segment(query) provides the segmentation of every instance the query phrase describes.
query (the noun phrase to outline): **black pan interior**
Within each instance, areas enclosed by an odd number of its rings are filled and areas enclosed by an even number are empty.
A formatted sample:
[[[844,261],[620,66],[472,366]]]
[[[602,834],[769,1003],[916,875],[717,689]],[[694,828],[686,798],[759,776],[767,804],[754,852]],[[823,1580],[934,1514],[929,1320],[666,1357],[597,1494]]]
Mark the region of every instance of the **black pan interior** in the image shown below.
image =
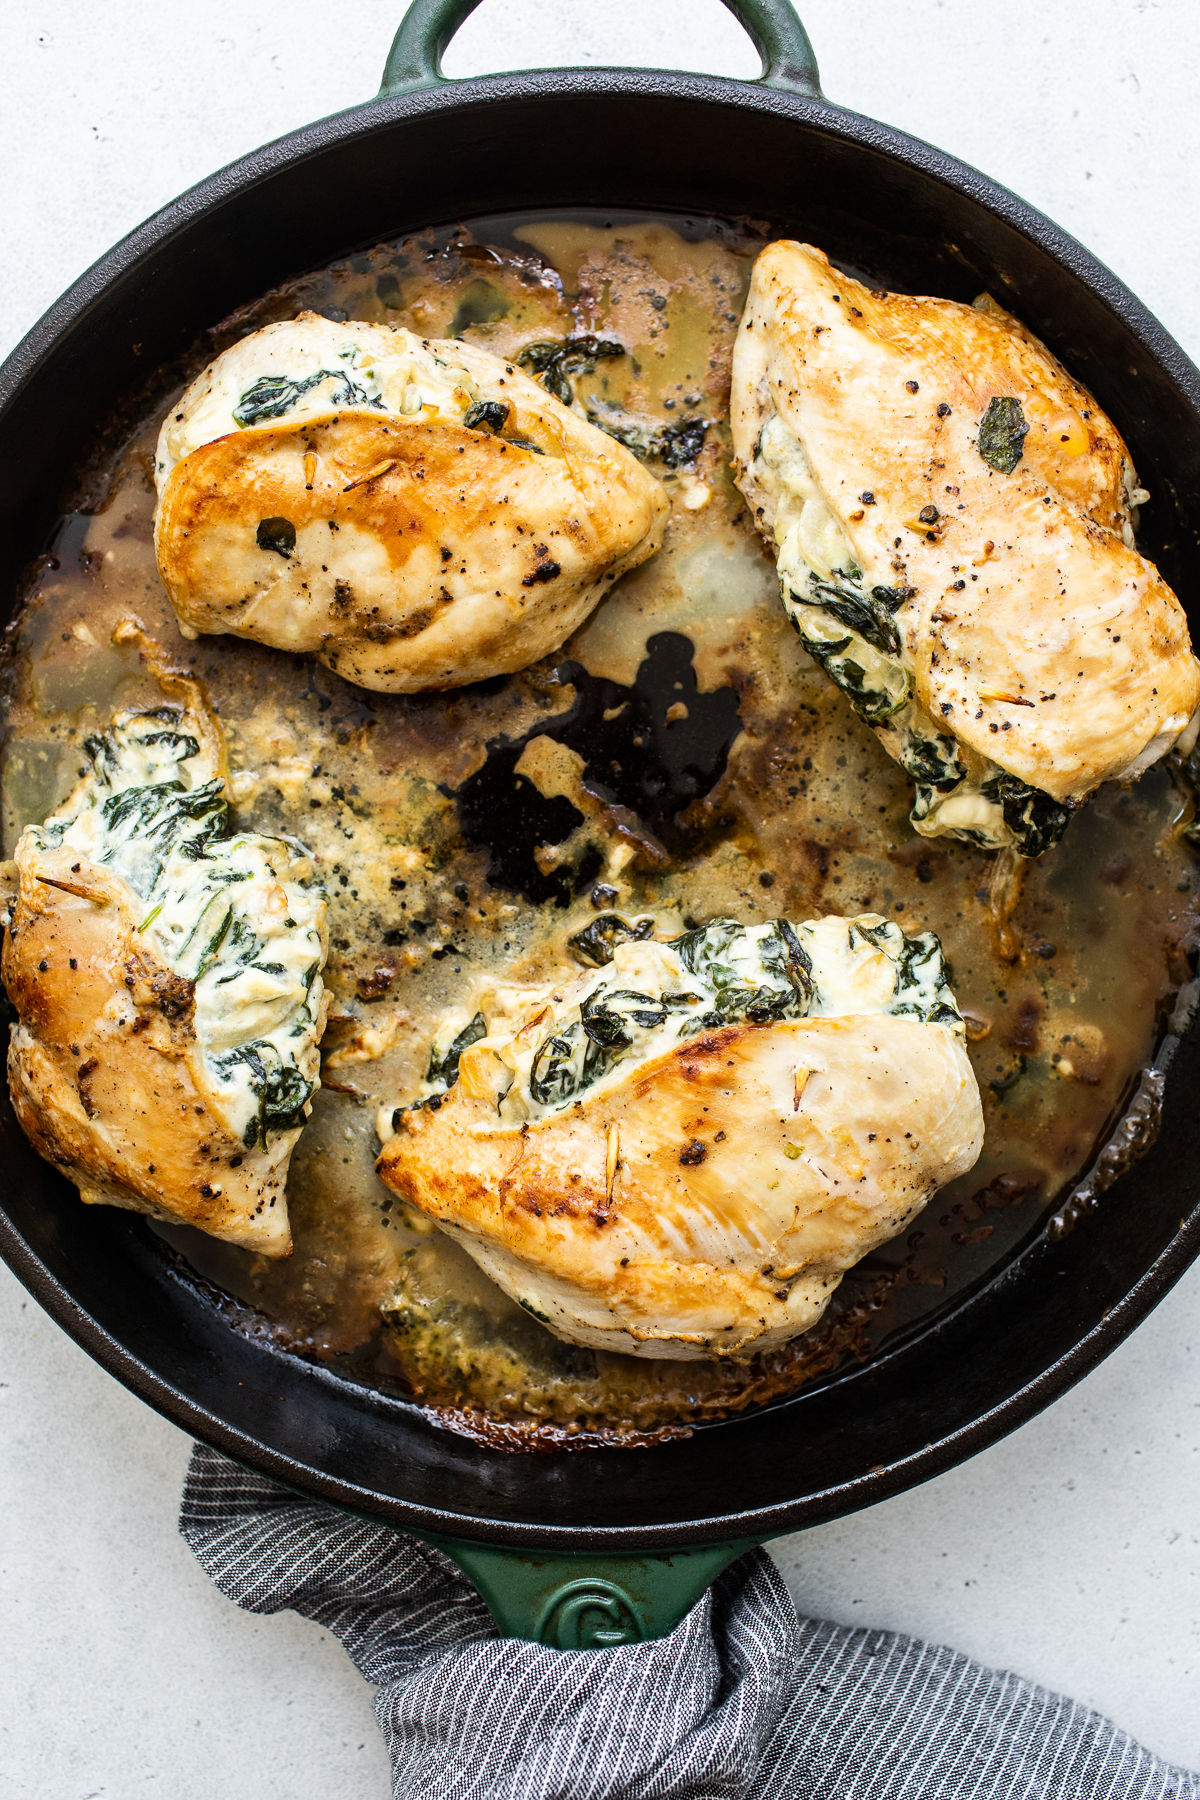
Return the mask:
[[[126,240],[50,313],[0,374],[0,590],[10,613],[23,569],[46,546],[81,449],[124,394],[183,351],[204,328],[289,275],[380,239],[460,218],[535,208],[638,207],[755,218],[818,243],[840,262],[891,287],[968,299],[985,287],[1011,306],[1092,389],[1130,441],[1142,479],[1155,495],[1144,546],[1185,601],[1200,577],[1200,545],[1188,498],[1200,488],[1200,376],[1126,290],[1070,240],[983,177],[898,134],[827,105],[719,80],[591,72],[496,78],[368,106],[300,132],[210,180]],[[5,1105],[0,1246],[20,1276],[66,1328],[125,1382],[188,1429],[297,1486],[402,1522],[498,1540],[632,1548],[780,1531],[861,1506],[938,1472],[1009,1429],[1089,1369],[1156,1301],[1200,1249],[1200,1192],[1189,1132],[1200,1045],[1186,1038],[1172,1067],[1159,1143],[1072,1233],[1056,1243],[1039,1233],[997,1275],[877,1361],[783,1407],[653,1449],[513,1457],[446,1434],[415,1411],[238,1337],[175,1271],[144,1224],[120,1212],[81,1207],[73,1190],[32,1154]]]

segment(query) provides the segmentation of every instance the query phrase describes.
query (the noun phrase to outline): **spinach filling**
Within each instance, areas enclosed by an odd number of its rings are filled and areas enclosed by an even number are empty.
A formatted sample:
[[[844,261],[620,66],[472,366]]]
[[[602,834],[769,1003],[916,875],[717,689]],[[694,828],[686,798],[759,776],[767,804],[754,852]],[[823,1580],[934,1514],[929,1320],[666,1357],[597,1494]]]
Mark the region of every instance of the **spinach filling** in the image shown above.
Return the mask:
[[[614,975],[580,976],[574,987],[553,996],[558,1015],[540,1038],[527,1037],[547,1008],[505,1045],[493,1039],[498,1061],[509,1066],[508,1084],[496,1099],[497,1113],[514,1121],[529,1118],[529,1107],[554,1110],[572,1104],[625,1061],[644,1062],[667,1055],[681,1043],[734,1024],[763,1026],[820,1015],[880,1011],[962,1031],[940,942],[932,931],[910,937],[892,921],[870,914],[847,920],[832,918],[795,925],[783,918],[760,926],[746,926],[726,917],[648,947],[649,955],[624,958]],[[460,1057],[467,1046],[490,1036],[482,1010],[463,1026],[444,1051],[433,1047],[426,1077],[436,1090],[392,1112],[393,1129],[404,1112],[440,1108],[458,1078]],[[605,972],[620,946],[647,942],[654,930],[652,917],[630,921],[608,912],[567,940],[575,953]],[[879,952],[890,966],[890,985],[880,990]]]
[[[782,590],[785,608],[806,650],[848,699],[860,717],[868,724],[878,724],[894,716],[910,702],[913,681],[902,660],[903,640],[894,615],[911,595],[911,589],[876,586],[868,592],[855,585],[859,572],[837,570],[828,581],[811,571],[804,592],[797,593],[785,577]]]
[[[321,369],[310,376],[298,379],[275,374],[261,375],[240,397],[232,415],[239,428],[245,428],[282,417],[292,410],[305,395],[326,379],[335,382],[329,398],[331,407],[367,406],[384,408],[383,397],[369,395],[365,388],[352,380],[347,372]]]
[[[321,958],[297,965],[297,957],[311,956],[313,931],[293,939],[299,923],[288,914],[264,935],[247,912],[252,890],[242,888],[264,872],[278,884],[269,856],[284,844],[252,834],[232,834],[222,781],[215,779],[185,788],[179,766],[200,754],[199,740],[184,728],[183,708],[166,707],[119,716],[110,730],[83,741],[92,766],[78,794],[76,811],[46,821],[40,832],[45,844],[59,846],[76,827],[94,861],[110,867],[149,908],[136,927],[139,934],[155,929],[147,940],[194,995],[196,1033],[204,1047],[209,1016],[222,1031],[230,1016],[215,994],[251,969],[279,984],[280,1017],[271,1034],[221,1050],[205,1049],[205,1059],[219,1082],[243,1088],[244,1143],[267,1148],[266,1133],[295,1129],[304,1123],[304,1108],[320,1081],[305,1076],[290,1040],[312,1040],[320,993],[313,999]],[[291,969],[278,956],[283,939]],[[211,974],[211,988],[196,989]]]
[[[82,747],[92,763],[90,774],[94,791],[107,789],[130,772],[130,761],[136,756],[147,775],[162,774],[162,779],[118,788],[99,801],[102,841],[95,860],[110,866],[143,899],[148,898],[159,879],[168,856],[177,852],[192,862],[207,858],[211,844],[225,834],[228,809],[220,780],[188,788],[174,775],[180,764],[200,754],[197,737],[179,729],[184,717],[180,708],[160,708],[133,716],[127,733],[106,733],[85,737]],[[59,845],[79,814],[48,819],[41,829],[47,844]],[[133,734],[133,727],[144,721],[163,728]]]
[[[636,1041],[639,1032],[649,1032],[664,1024],[671,1010],[693,1005],[701,996],[685,994],[664,994],[658,997],[634,990],[615,990],[600,986],[580,1003],[580,1018],[550,1035],[537,1052],[530,1073],[530,1093],[540,1105],[554,1105],[569,1100],[601,1078]]]
[[[961,789],[969,774],[968,766],[959,758],[957,740],[945,733],[937,732],[927,736],[906,723],[901,727],[896,757],[914,784],[914,803],[910,812],[910,822],[915,826],[935,813],[942,798]]]
[[[1015,846],[1025,857],[1036,857],[1059,842],[1070,820],[1072,807],[1002,771],[982,785],[981,793],[1001,807],[1005,823],[1013,835]]]
[[[457,1081],[461,1055],[464,1050],[487,1035],[486,1022],[482,1013],[478,1011],[472,1019],[455,1037],[444,1052],[439,1056],[436,1049],[432,1051],[426,1079],[431,1082],[442,1082],[447,1089]]]
[[[685,968],[711,989],[711,1006],[700,1018],[687,1021],[687,1032],[715,1028],[744,1019],[758,1025],[807,1016],[815,991],[811,959],[788,921],[781,918],[752,950],[767,981],[755,981],[753,968],[745,967],[745,953],[750,950],[745,926],[724,918],[673,941],[673,946]]]
[[[903,639],[894,615],[912,595],[912,589],[875,586],[868,592],[856,585],[858,571],[837,571],[829,581],[810,571],[804,592],[798,594],[785,578],[782,589],[785,608],[806,650],[847,698],[866,724],[880,727],[895,719],[895,756],[915,784],[911,821],[915,826],[935,814],[941,799],[957,791],[976,791],[998,811],[1012,845],[1024,856],[1035,857],[1061,840],[1072,809],[998,768],[975,788],[965,787],[971,776],[954,737],[931,726],[923,731],[915,722],[923,716],[912,704],[912,679],[902,661]],[[1005,835],[965,825],[953,828],[956,836],[991,848]]]
[[[395,1122],[405,1111],[438,1110],[449,1091],[458,1080],[461,1054],[471,1045],[487,1036],[487,1025],[483,1012],[476,1012],[472,1019],[459,1031],[443,1052],[439,1052],[435,1043],[432,1047],[425,1082],[438,1085],[433,1092],[411,1104],[395,1108],[392,1117]]]
[[[267,1149],[268,1133],[298,1129],[304,1124],[306,1115],[304,1109],[317,1084],[308,1082],[294,1062],[287,1060],[269,1039],[258,1039],[214,1059],[213,1065],[227,1083],[234,1079],[240,1067],[246,1071],[257,1105],[243,1132],[243,1142],[247,1148]]]
[[[809,585],[812,598],[807,603],[820,605],[826,613],[884,655],[899,658],[902,648],[901,635],[891,615],[906,596],[894,597],[899,591],[877,588],[870,594],[812,576]]]
[[[848,541],[825,551],[831,558],[839,553],[846,564],[823,576],[812,564],[801,533],[777,524],[782,604],[806,649],[865,723],[881,731],[889,750],[915,784],[911,823],[994,849],[1010,844],[1026,857],[1035,857],[1059,842],[1073,809],[1013,776],[988,757],[968,755],[952,733],[938,728],[917,702],[898,613],[916,592],[910,587],[865,586]],[[801,445],[789,441],[776,413],[762,426],[750,457],[771,492],[776,483],[794,502],[818,499]],[[993,397],[980,424],[978,453],[995,469],[1008,474],[1020,462],[1029,425],[1015,397]],[[953,794],[966,803],[943,811],[943,803]]]
[[[885,920],[872,927],[859,919],[850,924],[849,936],[852,947],[856,935],[891,957],[896,968],[892,1002],[888,1010],[894,1015],[912,1017],[921,1022],[961,1027],[962,1020],[949,985],[950,975],[940,941],[935,933],[927,931],[909,937],[894,921]]]
[[[633,940],[645,940],[653,934],[654,922],[652,918],[640,919],[631,924],[617,913],[608,912],[600,914],[586,927],[568,937],[568,945],[577,957],[598,967],[611,963],[614,949],[618,944]]]
[[[177,781],[149,787],[127,789],[104,800],[101,810],[109,845],[99,860],[116,867],[124,880],[143,898],[148,897],[160,878],[167,857],[175,850],[195,863],[209,857],[211,843],[225,834],[227,810],[219,780],[186,791]]]
[[[145,712],[137,717],[165,726],[163,730],[143,732],[136,741],[143,752],[154,752],[154,762],[164,761],[168,764],[185,761],[199,754],[199,743],[195,737],[178,729],[184,717],[180,708],[162,707]],[[121,754],[115,739],[108,733],[87,736],[83,741],[83,747],[93,765],[92,773],[97,787],[111,787],[113,778],[121,773]]]
[[[987,765],[993,772],[971,784],[969,770],[958,754],[957,740],[936,730],[927,735],[904,724],[896,756],[915,784],[915,801],[909,817],[915,826],[935,813],[942,799],[955,792],[976,792],[999,812],[1013,845],[1023,856],[1034,858],[1060,841],[1073,809],[991,764]],[[955,836],[991,848],[996,847],[997,832],[965,826],[955,827]]]
[[[699,991],[684,989],[654,993],[598,985],[579,1004],[578,1017],[556,1025],[537,1049],[530,1072],[529,1094],[539,1106],[556,1107],[574,1101],[628,1055],[652,1055],[681,1040],[743,1021],[760,1026],[808,1016],[821,1000],[819,974],[795,926],[780,918],[764,929],[748,928],[731,919],[719,919],[667,943]],[[892,921],[867,922],[848,921],[846,947],[852,954],[862,942],[885,954],[896,968],[889,1013],[961,1029],[940,941],[931,931],[910,938]],[[652,1041],[676,1011],[684,1014],[673,1036]]]
[[[925,818],[935,803],[935,797],[953,792],[967,778],[968,769],[958,756],[957,740],[944,732],[926,737],[906,727],[903,731],[899,761],[916,785],[917,797],[912,813],[913,819]]]

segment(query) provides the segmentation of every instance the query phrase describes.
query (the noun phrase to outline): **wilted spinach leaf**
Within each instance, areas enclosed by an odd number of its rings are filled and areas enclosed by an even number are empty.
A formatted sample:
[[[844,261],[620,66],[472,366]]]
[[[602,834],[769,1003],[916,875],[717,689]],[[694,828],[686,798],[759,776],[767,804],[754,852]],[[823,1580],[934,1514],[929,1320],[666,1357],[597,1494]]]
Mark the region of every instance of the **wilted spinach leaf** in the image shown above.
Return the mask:
[[[747,935],[747,928],[732,919],[719,919],[674,941],[674,947],[685,967],[715,993],[712,1010],[699,1019],[689,1019],[684,1027],[685,1032],[718,1027],[744,1018],[760,1025],[786,1018],[804,1017],[808,1012],[814,990],[811,974],[811,962],[787,920],[778,920],[757,947],[757,959],[764,975],[777,977],[784,985],[778,987],[757,981],[734,962],[734,953]]]
[[[487,1026],[483,1013],[477,1012],[471,1020],[455,1037],[440,1058],[433,1051],[427,1073],[427,1079],[432,1082],[442,1080],[448,1088],[457,1081],[461,1055],[464,1050],[487,1035]]]
[[[604,1049],[627,1048],[633,1041],[630,1023],[645,1029],[654,1029],[666,1020],[666,1008],[651,995],[632,990],[611,990],[601,987],[582,1001],[580,1011],[583,1029],[594,1044]]]
[[[994,396],[989,402],[980,424],[977,445],[980,456],[989,466],[1006,475],[1012,472],[1022,459],[1024,440],[1030,428],[1018,399],[1011,396]]]
[[[273,551],[285,558],[289,558],[293,554],[296,540],[296,529],[292,522],[280,516],[274,516],[260,521],[256,533],[256,541],[259,547],[265,550]]]
[[[988,798],[1000,804],[1006,824],[1014,834],[1017,849],[1026,857],[1036,857],[1059,842],[1070,820],[1071,808],[1009,774],[1002,772],[982,785],[981,792]]]
[[[328,378],[336,383],[330,395],[330,404],[335,407],[357,405],[383,407],[382,398],[370,399],[365,388],[351,380],[347,372],[322,369],[298,381],[282,375],[262,375],[242,395],[233,411],[234,421],[243,428],[283,416],[293,408],[303,396]]]
[[[814,992],[811,960],[788,920],[781,918],[775,921],[771,932],[759,944],[759,958],[765,971],[791,987],[797,998],[803,1000],[806,1011]]]
[[[878,601],[874,589],[871,596],[843,584],[823,581],[814,575],[809,582],[810,593],[804,596],[806,603],[817,605],[884,655],[899,657],[902,646],[901,634],[892,617],[890,608]]]
[[[530,1093],[539,1104],[550,1105],[570,1099],[582,1089],[594,1083],[606,1070],[611,1060],[610,1053],[585,1033],[579,1021],[574,1021],[559,1032],[552,1034],[540,1048],[531,1066]]]
[[[894,613],[905,603],[915,595],[916,590],[907,586],[891,587],[877,585],[872,588],[872,598],[881,606],[886,608],[889,613]]]
[[[101,810],[108,835],[114,840],[100,859],[117,867],[122,875],[142,898],[149,895],[171,850],[176,849],[193,861],[202,860],[208,853],[209,841],[224,835],[228,810],[222,782],[215,780],[186,791],[178,781],[127,789],[105,798]]]
[[[941,794],[953,792],[968,775],[967,766],[958,757],[956,739],[941,732],[931,739],[906,730],[903,735],[903,744],[900,756],[901,765],[917,785]],[[932,806],[932,793],[927,803]]]
[[[617,358],[626,354],[625,346],[615,341],[600,339],[590,334],[557,341],[539,341],[525,347],[518,358],[522,364],[530,367],[546,389],[568,407],[572,405],[574,398],[572,376],[593,371],[597,361]]]
[[[266,1039],[260,1039],[231,1051],[216,1060],[215,1067],[228,1078],[238,1064],[245,1065],[258,1105],[242,1136],[247,1149],[257,1146],[266,1150],[268,1132],[295,1129],[304,1124],[304,1107],[314,1090],[295,1064],[284,1060],[275,1045]]]
[[[506,403],[493,400],[485,400],[474,403],[464,415],[463,424],[467,429],[486,429],[494,433],[500,433],[507,422],[511,409]]]
[[[598,967],[611,963],[616,945],[631,940],[643,940],[651,936],[654,926],[653,918],[643,918],[631,924],[616,913],[609,912],[600,914],[585,927],[568,937],[568,945],[578,957]]]

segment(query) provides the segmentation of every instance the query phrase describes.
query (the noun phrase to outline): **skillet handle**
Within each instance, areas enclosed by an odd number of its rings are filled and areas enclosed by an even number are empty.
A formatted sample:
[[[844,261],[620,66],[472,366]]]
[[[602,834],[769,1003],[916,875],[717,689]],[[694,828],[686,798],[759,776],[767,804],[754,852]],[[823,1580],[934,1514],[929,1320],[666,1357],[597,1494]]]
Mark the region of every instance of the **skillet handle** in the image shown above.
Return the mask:
[[[441,58],[458,29],[475,10],[482,0],[413,0],[393,41],[385,68],[380,96],[393,96],[441,85],[447,80],[442,71]],[[789,0],[722,0],[750,37],[763,58],[761,84],[808,97],[820,96],[819,74],[811,42]]]
[[[683,1619],[722,1571],[761,1540],[756,1539],[636,1557],[513,1549],[409,1531],[450,1556],[482,1595],[503,1635],[566,1650],[603,1649],[666,1636]]]

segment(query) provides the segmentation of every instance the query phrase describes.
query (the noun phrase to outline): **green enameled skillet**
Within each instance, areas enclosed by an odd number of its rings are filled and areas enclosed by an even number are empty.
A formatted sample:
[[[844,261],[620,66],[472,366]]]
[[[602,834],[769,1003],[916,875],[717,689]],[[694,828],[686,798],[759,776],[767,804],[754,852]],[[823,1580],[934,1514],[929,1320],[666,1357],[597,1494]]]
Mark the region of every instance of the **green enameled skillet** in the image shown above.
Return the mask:
[[[1008,301],[1114,415],[1155,498],[1144,546],[1183,598],[1200,592],[1200,374],[1131,293],[1069,236],[974,169],[822,97],[809,41],[786,0],[725,0],[764,54],[760,81],[617,69],[540,71],[447,83],[439,56],[478,0],[417,0],[400,28],[377,99],[288,136],[211,177],[133,232],[62,297],[0,370],[0,594],[11,612],[21,571],[48,543],[75,455],[120,396],[185,349],[201,330],[297,271],[425,226],[497,213],[591,206],[758,217],[899,289],[969,299],[984,287]],[[511,1632],[560,1644],[606,1644],[666,1631],[739,1547],[878,1501],[955,1464],[1019,1424],[1081,1377],[1147,1314],[1200,1250],[1200,1176],[1193,1135],[1200,1047],[1182,1006],[1123,1133],[1152,1147],[1112,1186],[1115,1151],[1083,1195],[1073,1231],[1048,1221],[980,1281],[879,1354],[787,1404],[651,1449],[514,1457],[447,1433],[411,1407],[238,1336],[178,1270],[144,1222],[124,1212],[81,1206],[71,1186],[32,1153],[6,1108],[0,1250],[35,1297],[111,1373],[186,1430],[301,1491],[447,1543]]]

